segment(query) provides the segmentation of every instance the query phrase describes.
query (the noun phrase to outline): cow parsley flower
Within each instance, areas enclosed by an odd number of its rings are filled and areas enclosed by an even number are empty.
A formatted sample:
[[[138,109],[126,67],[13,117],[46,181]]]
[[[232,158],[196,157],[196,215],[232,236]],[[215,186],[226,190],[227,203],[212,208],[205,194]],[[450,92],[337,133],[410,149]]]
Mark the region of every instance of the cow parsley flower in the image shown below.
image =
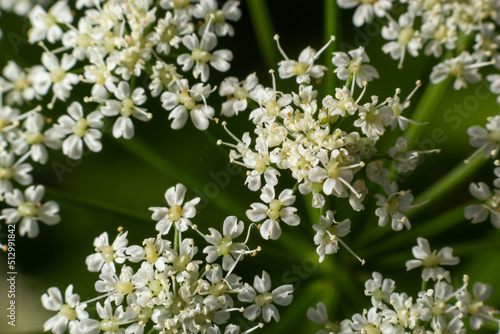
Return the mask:
[[[72,332],[77,328],[80,320],[88,318],[88,314],[84,309],[88,306],[84,303],[80,304],[80,296],[77,294],[73,294],[73,285],[69,285],[65,292],[64,302],[60,290],[56,287],[52,287],[48,289],[48,292],[41,296],[42,305],[48,310],[53,311],[59,311],[56,315],[47,320],[44,324],[44,331],[51,331],[56,334],[61,334],[65,332],[67,328]]]
[[[470,184],[469,189],[470,193],[476,198],[484,202],[483,203],[470,205],[466,207],[464,213],[466,219],[471,219],[471,223],[479,223],[485,221],[491,214],[491,222],[496,228],[500,228],[500,189],[494,189],[492,193],[488,185],[480,181],[477,185],[473,183]]]
[[[15,189],[11,192],[5,195],[5,202],[13,208],[6,208],[2,210],[0,218],[5,220],[7,224],[12,224],[19,223],[19,234],[23,236],[27,235],[30,239],[39,235],[39,221],[48,225],[53,225],[60,222],[59,209],[59,205],[52,200],[42,204],[41,201],[45,192],[45,187],[41,185],[35,186],[33,185],[25,189],[24,195],[19,189]]]
[[[291,189],[286,189],[281,192],[277,199],[275,199],[275,189],[270,185],[266,185],[262,188],[262,192],[260,197],[267,205],[260,203],[255,203],[251,204],[251,210],[247,210],[246,214],[251,221],[258,222],[266,219],[260,227],[261,236],[265,239],[278,239],[281,234],[281,228],[279,224],[280,219],[290,226],[297,226],[300,222],[300,217],[294,213],[298,210],[291,206],[295,201],[295,197]]]
[[[437,250],[431,251],[429,243],[426,239],[420,237],[416,240],[418,245],[413,247],[412,252],[416,259],[407,261],[406,263],[407,271],[422,266],[423,268],[422,275],[422,279],[426,281],[430,279],[437,281],[440,276],[447,280],[449,283],[450,279],[450,273],[442,268],[441,265],[457,265],[459,262],[459,258],[452,256],[453,249],[449,247],[444,247],[438,252]]]

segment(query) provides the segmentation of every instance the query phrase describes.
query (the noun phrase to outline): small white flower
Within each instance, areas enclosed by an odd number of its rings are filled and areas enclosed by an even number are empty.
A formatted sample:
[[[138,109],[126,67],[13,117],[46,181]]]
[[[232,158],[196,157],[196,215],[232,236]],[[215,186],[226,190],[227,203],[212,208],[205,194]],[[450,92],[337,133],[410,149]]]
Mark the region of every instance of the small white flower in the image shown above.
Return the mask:
[[[339,7],[346,9],[353,8],[357,6],[356,10],[353,16],[353,22],[355,26],[359,27],[366,23],[370,23],[373,19],[375,14],[378,17],[383,17],[392,7],[392,1],[388,0],[362,1],[364,0],[337,0]]]
[[[383,279],[383,276],[377,272],[373,272],[372,276],[373,278],[366,281],[365,284],[365,295],[371,296],[371,301],[373,306],[382,309],[387,307],[384,303],[390,303],[390,295],[394,292],[395,288],[395,282],[391,279]]]
[[[49,319],[44,324],[44,331],[51,331],[56,334],[61,334],[65,332],[69,323],[70,333],[72,327],[78,324],[80,320],[88,318],[88,314],[85,310],[87,304],[79,304],[80,300],[80,296],[77,294],[73,294],[73,285],[69,285],[65,292],[64,304],[60,290],[58,288],[54,287],[49,288],[47,293],[43,294],[41,298],[42,303],[45,308],[51,311],[56,311],[59,313]]]
[[[500,190],[495,188],[492,194],[489,186],[480,181],[477,185],[473,183],[470,184],[469,189],[470,193],[476,198],[484,202],[483,203],[470,205],[465,208],[464,214],[466,219],[471,219],[471,223],[479,223],[485,221],[491,215],[491,222],[496,228],[500,228]]]
[[[246,214],[251,221],[256,222],[266,219],[260,227],[261,236],[265,239],[278,239],[281,234],[281,228],[279,224],[280,219],[290,226],[297,226],[300,222],[300,217],[294,213],[298,210],[291,206],[295,201],[295,197],[291,189],[286,189],[282,191],[277,199],[275,199],[275,189],[270,185],[265,185],[262,189],[261,200],[268,204],[256,203],[251,204],[252,210],[247,210]]]
[[[274,304],[284,306],[289,305],[292,301],[293,286],[289,284],[281,286],[271,291],[271,280],[269,275],[267,272],[263,271],[262,277],[255,276],[253,287],[249,286],[242,289],[238,294],[238,298],[240,301],[254,303],[253,305],[245,308],[244,317],[252,321],[254,320],[262,314],[262,316],[265,322],[270,322],[272,317],[275,321],[279,321],[280,317],[279,312]]]
[[[319,256],[319,263],[323,262],[326,254],[332,254],[337,253],[339,246],[339,242],[342,242],[340,238],[346,236],[350,231],[350,227],[351,223],[349,219],[346,219],[341,222],[337,222],[334,217],[334,213],[331,211],[327,211],[325,216],[320,216],[319,219],[321,225],[317,224],[313,225],[313,228],[316,232],[314,239],[315,244],[318,245],[316,251]]]
[[[16,189],[12,192],[5,195],[5,202],[10,206],[15,208],[7,208],[2,210],[2,218],[5,219],[7,224],[14,224],[19,222],[19,232],[22,236],[27,235],[30,239],[39,235],[39,229],[38,220],[48,225],[53,225],[60,222],[59,210],[59,206],[55,201],[50,201],[42,204],[41,201],[45,192],[43,185],[33,186],[27,188],[23,194],[20,190]]]
[[[406,51],[408,51],[412,56],[417,57],[418,55],[418,50],[422,48],[421,40],[416,35],[413,26],[415,17],[410,13],[404,13],[399,17],[399,21],[398,23],[392,19],[389,21],[389,25],[382,28],[382,36],[387,40],[393,40],[382,47],[382,51],[390,54],[393,59],[400,60],[398,67],[401,68],[403,63]]]
[[[102,145],[100,141],[102,134],[98,129],[102,128],[103,124],[102,120],[103,114],[99,111],[94,111],[84,118],[83,110],[81,104],[77,102],[73,102],[67,109],[69,115],[64,115],[59,118],[58,121],[51,130],[58,134],[61,137],[67,137],[62,144],[62,150],[64,154],[73,159],[80,159],[83,154],[83,142],[92,152],[98,152],[102,150]]]
[[[131,117],[132,116],[142,121],[149,121],[152,117],[151,113],[148,113],[145,108],[138,107],[146,102],[145,90],[142,88],[136,88],[130,96],[130,87],[129,82],[121,81],[113,92],[117,100],[106,100],[106,105],[99,110],[106,116],[114,116],[119,115],[113,126],[113,135],[116,139],[122,137],[126,139],[131,139],[134,135],[135,132]]]
[[[419,237],[417,241],[418,246],[412,247],[412,252],[416,259],[407,261],[406,263],[407,271],[422,266],[423,268],[422,275],[422,279],[426,281],[430,279],[437,281],[440,275],[449,282],[450,280],[450,273],[442,268],[441,265],[457,265],[459,262],[459,258],[452,256],[453,249],[449,247],[444,247],[438,253],[437,250],[431,251],[429,243],[426,239]]]
[[[334,52],[333,54],[332,63],[337,67],[334,71],[340,80],[347,81],[352,76],[354,77],[356,82],[359,87],[363,87],[363,82],[369,82],[379,77],[377,70],[372,66],[368,64],[370,60],[363,47],[359,47],[358,49],[352,50],[347,53],[341,52]]]
[[[217,38],[214,33],[207,31],[202,36],[201,40],[194,34],[184,36],[182,40],[183,44],[191,51],[191,54],[182,54],[177,59],[178,64],[182,66],[182,71],[188,71],[193,67],[193,77],[198,78],[201,74],[201,81],[206,82],[209,77],[209,70],[208,63],[221,72],[226,72],[230,67],[230,62],[233,57],[232,52],[226,49],[222,50],[218,50],[212,53],[212,51],[217,44]]]
[[[29,32],[29,43],[35,43],[46,39],[51,43],[55,43],[60,40],[63,34],[63,31],[59,24],[70,24],[73,20],[73,15],[70,8],[67,3],[67,1],[57,1],[50,9],[47,13],[40,5],[36,5],[29,14],[29,18],[33,27]]]
[[[176,228],[181,231],[186,231],[188,227],[192,225],[190,218],[193,218],[196,214],[196,210],[195,206],[201,201],[199,197],[193,199],[183,204],[186,191],[186,187],[182,184],[178,183],[175,187],[170,187],[165,193],[164,197],[170,207],[150,207],[149,210],[153,211],[152,218],[153,220],[158,221],[156,228],[162,235],[168,234],[174,222]]]

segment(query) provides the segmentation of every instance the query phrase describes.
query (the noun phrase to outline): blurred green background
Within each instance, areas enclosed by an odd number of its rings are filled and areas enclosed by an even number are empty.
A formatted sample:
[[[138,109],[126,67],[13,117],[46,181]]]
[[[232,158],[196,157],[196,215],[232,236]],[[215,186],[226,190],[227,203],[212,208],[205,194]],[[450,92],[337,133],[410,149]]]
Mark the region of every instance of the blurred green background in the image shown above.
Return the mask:
[[[17,325],[14,329],[6,325],[5,314],[6,304],[6,254],[0,254],[0,315],[0,333],[40,333],[44,321],[54,314],[42,308],[40,297],[52,285],[64,290],[71,283],[84,300],[96,296],[93,286],[99,275],[86,271],[85,257],[93,252],[92,244],[95,237],[106,231],[114,238],[118,225],[129,231],[130,245],[156,234],[148,207],[163,205],[165,190],[181,181],[188,186],[187,199],[202,196],[202,207],[193,221],[204,231],[213,226],[220,227],[226,215],[236,215],[246,221],[244,212],[259,196],[243,187],[244,173],[228,173],[228,149],[214,145],[217,139],[231,140],[219,125],[212,123],[206,132],[197,131],[190,121],[181,131],[173,131],[159,102],[150,100],[148,105],[155,118],[149,123],[135,122],[136,136],[130,141],[113,139],[109,133],[103,137],[103,152],[89,154],[80,161],[71,161],[58,152],[50,151],[50,162],[44,166],[36,165],[35,182],[47,186],[45,200],[56,199],[61,207],[62,223],[51,227],[42,224],[40,235],[35,239],[16,237],[17,297]],[[418,214],[410,216],[413,227],[411,231],[394,232],[376,227],[375,200],[368,197],[365,202],[366,211],[354,214],[345,200],[331,202],[339,220],[351,217],[352,231],[344,240],[368,263],[362,267],[344,248],[318,266],[313,239],[312,222],[308,218],[304,199],[298,196],[296,202],[303,220],[299,227],[283,226],[283,236],[276,242],[266,242],[255,232],[249,245],[264,247],[256,258],[248,258],[238,268],[238,274],[250,280],[262,270],[268,271],[273,279],[273,287],[286,283],[296,284],[293,305],[280,309],[283,321],[264,327],[263,333],[314,333],[320,327],[306,319],[306,309],[320,301],[326,302],[332,320],[341,320],[370,307],[370,299],[363,294],[365,280],[375,271],[396,280],[397,291],[416,295],[420,288],[419,271],[406,272],[404,264],[411,257],[411,247],[415,245],[417,236],[428,237],[433,249],[451,245],[461,260],[460,266],[449,268],[459,287],[463,274],[469,274],[472,283],[478,281],[491,283],[494,289],[489,305],[500,306],[499,233],[489,222],[473,225],[463,219],[463,204],[472,199],[468,192],[468,183],[481,181],[492,183],[492,163],[482,165],[444,194],[431,200]],[[474,151],[468,144],[467,128],[473,125],[484,125],[486,117],[499,113],[494,95],[479,101],[474,87],[459,93],[448,87],[434,106],[429,124],[423,127],[414,144],[417,149],[442,148],[441,154],[426,155],[423,164],[401,184],[401,189],[411,189],[416,197],[441,179]],[[397,62],[380,51],[384,41],[379,35],[380,24],[354,29],[351,20],[353,11],[342,11],[338,16],[327,20],[338,27],[336,48],[364,45],[381,78],[368,87],[367,95],[392,96],[398,86],[404,98],[412,89],[417,78],[425,84],[412,100],[413,107],[425,89],[433,60],[422,57],[415,59],[408,55],[402,70],[397,70]],[[274,0],[267,2],[272,28],[267,42],[272,43],[273,33],[279,33],[282,45],[289,57],[294,58],[308,45],[319,50],[324,44],[324,1],[313,2]],[[271,85],[266,61],[261,52],[254,27],[265,27],[265,12],[255,6],[266,1],[249,0],[242,3],[243,18],[235,26],[236,36],[219,41],[221,48],[230,48],[235,56],[228,74],[242,78],[256,70],[262,84]],[[39,62],[40,48],[26,43],[27,22],[3,12],[0,22],[5,37],[0,43],[1,69],[8,59],[14,59],[23,67]],[[229,120],[229,128],[238,135],[251,130],[247,112]],[[293,80],[278,80],[278,89],[286,92],[296,88]],[[453,110],[453,104],[471,104],[462,117]],[[63,103],[57,102],[55,110],[47,112],[55,119],[64,112]],[[211,83],[217,83],[225,76],[211,72]],[[474,96],[480,103],[473,107]],[[212,98],[216,106],[222,102]],[[56,170],[66,171],[58,176]]]

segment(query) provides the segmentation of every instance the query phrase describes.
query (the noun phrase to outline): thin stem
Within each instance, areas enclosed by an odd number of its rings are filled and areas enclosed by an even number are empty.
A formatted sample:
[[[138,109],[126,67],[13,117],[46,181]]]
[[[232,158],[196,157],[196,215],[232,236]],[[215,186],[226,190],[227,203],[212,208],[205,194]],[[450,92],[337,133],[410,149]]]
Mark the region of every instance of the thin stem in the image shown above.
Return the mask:
[[[274,30],[266,1],[264,0],[252,0],[244,2],[247,4],[252,23],[262,55],[266,67],[270,69],[275,67],[278,59],[278,53],[273,38],[274,34]]]
[[[415,199],[415,203],[419,203],[431,199],[433,203],[442,196],[452,191],[459,186],[476,170],[488,160],[479,155],[471,159],[469,163],[461,163],[438,181],[422,193]],[[410,213],[413,214],[424,208],[423,206],[412,208]]]
[[[341,39],[339,35],[340,31],[338,28],[340,23],[340,17],[338,9],[337,2],[329,0],[324,0],[324,42],[327,43],[331,36],[335,36],[336,40],[330,44],[324,54],[325,63],[327,67],[323,85],[326,94],[333,94],[334,89],[336,82],[336,76],[333,72],[333,65],[331,61],[331,56],[335,49],[337,51],[337,41]]]

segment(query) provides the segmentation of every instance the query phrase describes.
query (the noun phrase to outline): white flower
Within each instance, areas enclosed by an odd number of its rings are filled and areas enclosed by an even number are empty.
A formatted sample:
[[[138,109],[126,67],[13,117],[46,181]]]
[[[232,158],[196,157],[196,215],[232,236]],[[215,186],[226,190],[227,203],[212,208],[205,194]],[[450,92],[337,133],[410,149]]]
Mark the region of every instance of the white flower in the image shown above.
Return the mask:
[[[500,189],[494,189],[493,195],[487,184],[480,182],[477,185],[473,183],[470,184],[469,189],[470,193],[476,198],[484,202],[483,203],[470,205],[465,208],[464,214],[466,219],[471,219],[471,223],[479,223],[485,221],[491,213],[491,222],[496,228],[500,228]]]
[[[490,320],[499,321],[491,315],[495,312],[490,306],[484,305],[484,302],[491,297],[492,291],[491,285],[477,282],[473,286],[473,292],[474,298],[472,298],[471,294],[465,291],[457,295],[457,300],[463,303],[463,313],[469,315],[469,323],[472,330],[477,330],[481,328],[485,321],[492,321]]]
[[[412,205],[413,200],[413,196],[408,189],[408,191],[397,191],[397,183],[387,184],[388,197],[378,194],[375,195],[378,200],[376,204],[380,207],[376,209],[375,213],[379,218],[378,225],[382,227],[386,225],[390,217],[391,221],[391,226],[394,231],[399,231],[403,229],[403,226],[410,230],[411,225],[409,220],[405,213],[418,205]]]
[[[423,267],[422,275],[422,279],[426,281],[430,279],[437,281],[440,275],[449,282],[450,280],[450,273],[439,266],[442,265],[457,265],[459,262],[459,258],[452,256],[453,249],[449,247],[444,247],[438,253],[437,250],[431,251],[429,243],[426,239],[419,237],[417,241],[418,246],[412,247],[412,252],[416,259],[407,261],[406,263],[407,271],[421,266]]]
[[[2,83],[0,78],[0,88],[8,92],[6,95],[6,101],[7,105],[11,105],[15,104],[22,105],[26,101],[30,101],[34,99],[36,95],[34,87],[28,72],[26,72],[22,69],[13,61],[8,61],[2,72],[4,77],[9,80]]]
[[[335,221],[334,214],[332,211],[327,211],[325,216],[320,216],[319,219],[321,225],[317,224],[313,225],[313,228],[316,232],[314,239],[315,244],[318,245],[316,251],[319,256],[319,263],[323,262],[326,254],[336,254],[339,248],[338,242],[342,242],[340,238],[346,236],[350,231],[350,227],[351,223],[349,219],[346,219],[341,222]]]
[[[383,17],[392,7],[392,1],[388,0],[381,0],[369,1],[369,2],[361,0],[337,0],[339,7],[346,9],[353,8],[357,6],[356,10],[353,16],[353,22],[355,26],[359,27],[366,23],[369,23],[373,20],[374,14],[379,17]]]
[[[333,322],[328,319],[326,308],[324,304],[320,302],[321,303],[317,303],[316,308],[310,307],[307,312],[307,317],[312,321],[319,324],[321,324],[325,327],[315,333],[317,334],[346,333],[351,332],[350,325],[350,320],[346,319],[338,323]]]
[[[114,95],[119,100],[106,100],[106,105],[99,110],[106,116],[113,116],[120,115],[116,120],[113,126],[113,135],[116,139],[122,137],[126,139],[131,139],[134,135],[134,127],[130,116],[132,116],[142,121],[148,121],[153,117],[146,109],[138,107],[146,102],[145,90],[142,88],[136,88],[130,96],[130,86],[128,82],[122,81],[118,85],[114,91]]]
[[[219,91],[220,96],[228,96],[228,100],[222,103],[222,114],[228,117],[230,117],[234,115],[238,115],[239,112],[247,109],[247,97],[249,97],[252,91],[258,84],[258,79],[255,73],[249,74],[243,82],[239,83],[237,77],[228,77],[224,79],[220,86]]]
[[[84,303],[79,305],[80,297],[78,294],[73,294],[73,285],[69,285],[65,292],[64,304],[60,290],[58,288],[54,287],[49,288],[47,293],[43,294],[41,298],[42,303],[45,308],[51,311],[55,311],[59,312],[44,323],[44,331],[51,331],[56,334],[61,334],[65,332],[69,323],[70,333],[73,326],[78,325],[79,320],[88,318],[88,314],[85,310],[87,305]]]
[[[479,149],[470,157],[465,162],[470,161],[471,157],[477,154],[484,149],[484,156],[487,158],[496,157],[500,148],[500,116],[496,116],[487,118],[488,122],[485,126],[485,129],[479,126],[473,126],[468,129],[467,132],[470,137],[469,144],[473,147]]]
[[[455,90],[458,90],[467,87],[467,83],[471,83],[473,84],[477,83],[481,80],[481,76],[478,72],[479,67],[483,66],[483,64],[477,62],[477,59],[467,51],[463,51],[459,56],[444,61],[444,63],[440,63],[433,67],[430,77],[431,82],[435,84],[445,80],[450,75],[455,76],[456,78],[453,86]]]
[[[348,81],[351,76],[354,76],[356,82],[359,87],[362,87],[364,81],[369,82],[379,77],[377,70],[372,66],[367,64],[370,60],[363,46],[356,49],[349,51],[348,54],[341,52],[334,52],[333,54],[332,63],[337,67],[334,71],[340,80]]]
[[[191,54],[182,54],[177,59],[178,64],[182,66],[182,71],[188,71],[193,67],[193,77],[198,78],[201,74],[201,81],[206,82],[209,77],[209,68],[207,63],[209,63],[217,70],[221,72],[226,72],[230,67],[229,62],[234,58],[230,50],[218,50],[212,53],[212,51],[217,44],[217,38],[214,33],[207,31],[202,36],[201,40],[194,34],[184,36],[182,40],[183,44],[191,51]]]
[[[63,54],[61,61],[52,53],[46,52],[42,54],[42,63],[48,71],[40,74],[33,78],[35,89],[45,95],[51,85],[54,95],[51,104],[53,104],[56,98],[65,101],[70,95],[71,90],[74,88],[72,87],[80,81],[77,74],[68,72],[76,63],[76,59],[74,56],[67,54]]]
[[[69,7],[66,1],[59,1],[50,8],[49,12],[46,12],[40,5],[36,5],[29,14],[29,18],[33,27],[29,32],[29,43],[35,43],[46,39],[51,43],[55,43],[60,40],[63,34],[63,31],[59,24],[70,24],[73,20],[73,16]]]
[[[95,238],[93,245],[95,248],[96,253],[87,256],[86,261],[88,272],[99,272],[106,263],[114,269],[115,267],[115,263],[123,263],[125,260],[124,253],[127,247],[128,242],[127,237],[128,232],[118,234],[111,245],[109,242],[108,232],[104,232],[99,236]]]
[[[156,228],[162,235],[168,234],[173,223],[175,223],[175,228],[181,231],[186,231],[188,227],[192,225],[190,218],[193,218],[196,214],[196,210],[195,206],[201,201],[199,197],[193,199],[187,202],[183,206],[186,188],[183,184],[178,183],[175,187],[170,187],[165,193],[164,197],[170,207],[169,208],[163,207],[150,207],[149,210],[153,211],[152,218],[153,220],[158,221]]]
[[[210,32],[214,32],[218,36],[226,36],[224,35],[233,36],[234,34],[234,28],[226,20],[237,21],[241,18],[241,10],[238,8],[240,3],[239,1],[230,0],[224,3],[221,9],[219,9],[217,1],[213,0],[202,0],[193,8],[193,16],[201,19],[205,19],[205,22],[200,26],[198,31],[200,35],[204,34],[208,27]],[[212,16],[212,22],[209,21]]]
[[[162,105],[165,110],[172,110],[169,115],[168,120],[173,119],[171,126],[174,129],[179,129],[185,126],[189,115],[195,127],[200,130],[206,130],[209,125],[209,121],[214,115],[214,109],[206,104],[206,100],[211,92],[211,88],[210,85],[204,85],[201,83],[196,84],[190,89],[187,79],[182,79],[177,81],[170,91],[166,91],[161,95]]]
[[[377,272],[373,272],[372,275],[373,279],[370,279],[365,282],[365,295],[371,296],[371,301],[373,306],[382,309],[387,307],[384,303],[390,303],[390,295],[394,292],[395,288],[395,282],[391,279],[383,279],[383,276]]]
[[[244,229],[244,223],[238,220],[236,216],[230,216],[225,219],[223,226],[223,237],[215,228],[208,228],[211,234],[204,237],[212,245],[206,247],[202,252],[207,254],[206,261],[210,263],[214,262],[218,257],[222,256],[222,268],[228,272],[240,255],[243,254],[246,247],[244,244],[232,242],[234,239],[241,235]]]
[[[33,180],[33,176],[29,175],[33,168],[30,164],[26,163],[17,163],[15,155],[6,151],[2,151],[0,154],[0,196],[3,196],[4,193],[12,191],[12,180],[14,180],[18,183],[25,186],[31,184]]]
[[[274,304],[285,306],[289,305],[292,301],[292,296],[293,288],[291,284],[281,286],[270,292],[271,286],[271,280],[269,275],[267,272],[263,271],[262,277],[255,276],[253,286],[248,286],[242,289],[238,294],[238,300],[245,302],[253,302],[254,304],[245,308],[243,315],[250,320],[255,320],[261,313],[265,322],[269,322],[273,317],[275,321],[279,321],[280,317],[279,312]]]
[[[422,46],[420,39],[416,35],[413,26],[415,17],[410,13],[404,13],[399,17],[399,21],[398,23],[392,19],[389,21],[389,25],[382,28],[382,36],[387,40],[394,40],[386,44],[382,47],[382,51],[390,54],[393,59],[399,59],[400,61],[398,67],[402,69],[402,64],[405,56],[406,50],[414,57],[418,57],[418,51]]]
[[[60,222],[59,210],[59,206],[55,201],[50,201],[43,204],[41,203],[45,190],[42,185],[34,186],[34,185],[27,188],[23,194],[20,190],[16,189],[12,192],[5,195],[5,202],[10,206],[15,208],[7,208],[2,210],[2,218],[5,219],[7,224],[14,224],[19,222],[19,232],[22,236],[26,235],[30,238],[36,237],[39,233],[38,220],[48,225],[53,225]]]
[[[261,236],[265,239],[277,239],[281,234],[281,228],[278,220],[280,219],[290,226],[297,226],[300,222],[300,217],[294,213],[298,210],[291,206],[295,201],[295,197],[291,189],[284,189],[276,200],[274,188],[270,185],[265,185],[262,189],[262,193],[260,197],[267,205],[260,203],[255,203],[251,204],[252,210],[247,210],[246,214],[251,221],[256,222],[266,219],[260,227]]]
[[[278,47],[280,51],[285,59],[278,63],[278,70],[280,78],[285,79],[296,76],[296,82],[299,84],[305,83],[310,84],[310,77],[318,79],[322,78],[328,67],[321,65],[314,65],[314,61],[318,59],[318,58],[325,48],[325,47],[318,51],[310,47],[305,48],[300,54],[297,61],[289,59],[279,44],[279,37],[277,34],[274,38],[278,43]],[[327,47],[331,41],[327,43]]]
[[[85,118],[81,104],[77,102],[73,102],[67,109],[69,115],[64,115],[59,118],[58,121],[51,130],[57,133],[62,137],[69,136],[62,142],[62,150],[64,154],[73,159],[80,159],[83,154],[83,144],[84,142],[91,151],[98,152],[102,150],[102,145],[100,141],[102,134],[98,129],[102,128],[103,124],[102,120],[103,114],[99,111],[95,111],[91,113]]]

